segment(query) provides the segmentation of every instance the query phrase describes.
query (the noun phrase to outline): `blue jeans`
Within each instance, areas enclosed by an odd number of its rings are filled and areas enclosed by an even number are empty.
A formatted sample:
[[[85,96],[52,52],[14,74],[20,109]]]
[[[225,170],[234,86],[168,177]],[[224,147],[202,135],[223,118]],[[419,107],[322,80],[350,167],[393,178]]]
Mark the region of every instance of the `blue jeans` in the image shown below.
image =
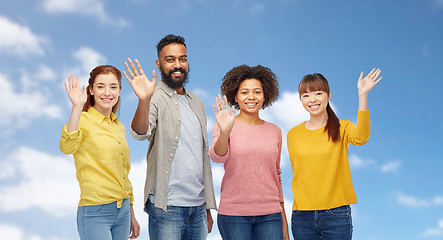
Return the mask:
[[[311,211],[299,211],[297,210],[293,211],[291,220],[292,226],[291,228],[294,240],[303,240],[307,239],[314,240],[318,239],[327,240],[348,240],[352,239],[352,232],[353,230],[351,214],[351,209],[349,205],[345,205],[334,209]]]
[[[130,226],[130,221],[131,217],[130,212],[130,206],[129,199],[124,199],[121,208],[117,208],[117,202],[113,202],[108,204],[85,206],[78,207],[77,214],[77,225],[79,236],[81,240],[126,240],[129,238]]]
[[[273,214],[264,215],[256,216],[233,216],[218,214],[217,222],[218,226],[222,239],[227,240],[280,240],[283,238],[283,234],[282,217],[281,213],[277,213]]]
[[[167,212],[160,208],[155,207],[153,203],[148,199],[145,205],[145,210],[149,215],[149,221],[148,226],[150,239],[161,240],[201,240],[207,238],[208,230],[208,226],[206,208],[206,204],[194,207],[167,206]]]

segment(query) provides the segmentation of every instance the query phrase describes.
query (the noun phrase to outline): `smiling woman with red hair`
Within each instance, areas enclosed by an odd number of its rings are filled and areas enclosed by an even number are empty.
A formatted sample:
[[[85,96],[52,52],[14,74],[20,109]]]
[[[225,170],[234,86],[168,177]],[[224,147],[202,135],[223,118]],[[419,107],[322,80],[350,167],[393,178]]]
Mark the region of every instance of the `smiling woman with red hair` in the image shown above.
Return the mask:
[[[129,149],[126,139],[125,128],[115,114],[119,105],[121,86],[121,73],[117,68],[107,65],[97,67],[90,72],[89,86],[80,88],[78,78],[72,75],[68,79],[68,84],[65,83],[65,88],[72,105],[72,111],[68,121],[62,130],[59,145],[62,152],[66,154],[73,154],[75,163],[77,179],[79,183],[81,191],[77,214],[77,226],[80,239],[85,240],[126,240],[132,231],[131,239],[139,237],[140,228],[133,211],[133,192],[131,183],[128,178],[130,167],[130,160]]]

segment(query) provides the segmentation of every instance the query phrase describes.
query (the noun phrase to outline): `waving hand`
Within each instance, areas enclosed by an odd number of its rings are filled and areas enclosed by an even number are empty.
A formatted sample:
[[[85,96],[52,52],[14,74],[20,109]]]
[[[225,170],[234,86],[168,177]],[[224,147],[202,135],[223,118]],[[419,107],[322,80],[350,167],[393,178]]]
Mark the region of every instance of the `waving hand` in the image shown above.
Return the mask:
[[[383,77],[378,78],[379,74],[380,76],[381,70],[379,69],[373,68],[371,72],[365,77],[363,79],[364,74],[362,71],[359,78],[357,86],[359,94],[368,94],[368,93],[382,78]]]
[[[223,101],[221,96],[220,93],[216,99],[216,105],[213,105],[213,108],[216,119],[216,121],[220,129],[221,134],[222,133],[229,133],[231,130],[234,124],[235,114],[234,116],[235,111],[235,107],[233,105],[230,113],[228,108],[227,97],[223,95]]]
[[[82,108],[85,103],[86,103],[87,98],[86,89],[84,85],[81,90],[81,87],[80,89],[78,78],[79,77],[75,76],[75,80],[73,75],[70,76],[72,77],[68,77],[68,84],[64,83],[65,89],[70,100],[73,106],[74,107],[78,107]]]
[[[136,67],[130,58],[128,59],[130,66],[125,61],[125,67],[129,74],[129,77],[124,70],[123,73],[126,78],[131,85],[135,93],[140,100],[148,100],[153,95],[155,88],[157,76],[154,69],[152,72],[152,81],[149,80],[142,69],[141,65],[137,59],[135,59]]]

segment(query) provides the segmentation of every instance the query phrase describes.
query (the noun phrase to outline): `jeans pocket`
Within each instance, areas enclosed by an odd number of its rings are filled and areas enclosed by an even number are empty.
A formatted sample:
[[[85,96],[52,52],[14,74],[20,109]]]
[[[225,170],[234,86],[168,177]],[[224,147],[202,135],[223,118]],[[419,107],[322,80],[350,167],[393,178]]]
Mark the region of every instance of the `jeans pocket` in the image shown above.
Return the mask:
[[[346,206],[336,207],[338,208],[329,209],[326,211],[333,215],[336,216],[349,216],[351,214],[351,210],[349,205],[344,205]]]
[[[97,213],[101,211],[103,209],[104,205],[92,205],[88,206],[83,206],[84,210],[85,213],[88,214],[92,214]]]

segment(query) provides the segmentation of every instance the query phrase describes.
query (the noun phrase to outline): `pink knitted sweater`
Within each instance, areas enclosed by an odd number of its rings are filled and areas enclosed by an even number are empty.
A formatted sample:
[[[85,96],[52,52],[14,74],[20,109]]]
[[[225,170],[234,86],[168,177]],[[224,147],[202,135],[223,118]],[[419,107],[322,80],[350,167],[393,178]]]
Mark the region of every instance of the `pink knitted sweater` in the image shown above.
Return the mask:
[[[225,173],[222,181],[220,202],[218,212],[223,215],[244,216],[252,216],[263,215],[281,212],[280,202],[284,202],[282,188],[280,162],[281,155],[282,135],[279,127],[271,123],[265,121],[263,125],[249,125],[236,120],[231,131],[228,146],[228,152],[223,156],[218,156],[214,151],[214,146],[220,133],[218,125],[216,123],[213,129],[213,139],[212,144],[209,150],[209,155],[214,162],[220,163],[224,163],[224,167]]]

